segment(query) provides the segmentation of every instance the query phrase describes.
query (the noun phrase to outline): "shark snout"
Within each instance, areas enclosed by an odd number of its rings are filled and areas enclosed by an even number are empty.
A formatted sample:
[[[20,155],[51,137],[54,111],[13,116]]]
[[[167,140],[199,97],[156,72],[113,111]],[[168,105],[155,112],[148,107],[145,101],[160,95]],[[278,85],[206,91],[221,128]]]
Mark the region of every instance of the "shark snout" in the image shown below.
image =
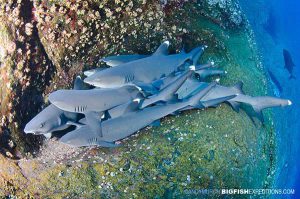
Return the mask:
[[[31,133],[35,133],[32,128],[29,128],[31,127],[27,124],[24,129],[24,132],[27,134]]]
[[[26,134],[33,134],[37,135],[42,134],[34,127],[36,126],[31,123],[29,123],[25,126],[24,131]]]

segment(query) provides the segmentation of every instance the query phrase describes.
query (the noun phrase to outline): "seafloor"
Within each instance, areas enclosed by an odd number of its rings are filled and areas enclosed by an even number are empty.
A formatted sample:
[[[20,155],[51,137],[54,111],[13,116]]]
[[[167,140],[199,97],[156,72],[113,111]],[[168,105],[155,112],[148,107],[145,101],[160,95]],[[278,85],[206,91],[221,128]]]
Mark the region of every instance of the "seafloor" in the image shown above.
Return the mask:
[[[82,70],[101,65],[99,58],[108,55],[120,53],[151,53],[164,40],[170,40],[173,52],[180,49],[183,43],[188,50],[200,44],[209,45],[201,59],[201,63],[212,61],[228,72],[226,76],[222,76],[220,83],[229,86],[243,80],[245,93],[255,96],[268,94],[266,77],[258,55],[252,32],[246,19],[235,0],[167,1],[150,0],[112,1],[101,0],[79,1],[39,1],[19,0],[17,1],[1,1],[0,23],[0,58],[1,68],[0,91],[1,113],[0,196],[24,198],[83,198],[110,197],[137,198],[208,197],[215,198],[219,195],[199,195],[199,189],[240,188],[271,188],[276,161],[274,151],[274,133],[271,111],[264,111],[265,123],[253,122],[244,111],[234,112],[228,105],[224,104],[217,108],[189,111],[176,116],[164,118],[160,127],[147,128],[122,142],[122,147],[112,149],[92,148],[74,149],[57,142],[55,138],[46,141],[41,137],[26,136],[22,131],[24,126],[47,102],[47,95],[55,89],[71,87],[72,81],[77,74],[82,74]]]

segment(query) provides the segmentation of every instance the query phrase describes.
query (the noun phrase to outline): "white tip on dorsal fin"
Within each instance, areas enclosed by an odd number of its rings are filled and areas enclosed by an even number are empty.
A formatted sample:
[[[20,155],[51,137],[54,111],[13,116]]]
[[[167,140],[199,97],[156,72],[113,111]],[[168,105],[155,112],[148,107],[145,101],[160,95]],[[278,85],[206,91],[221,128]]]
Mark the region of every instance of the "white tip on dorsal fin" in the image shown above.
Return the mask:
[[[289,106],[292,105],[292,101],[288,100],[288,104]]]
[[[140,98],[136,98],[132,101],[135,102],[140,103],[141,99]]]
[[[192,71],[195,71],[196,69],[195,65],[192,65],[188,68]]]
[[[168,49],[170,45],[170,42],[168,41],[164,41],[166,42],[163,42],[153,54],[154,55],[167,55],[169,54],[169,50]]]

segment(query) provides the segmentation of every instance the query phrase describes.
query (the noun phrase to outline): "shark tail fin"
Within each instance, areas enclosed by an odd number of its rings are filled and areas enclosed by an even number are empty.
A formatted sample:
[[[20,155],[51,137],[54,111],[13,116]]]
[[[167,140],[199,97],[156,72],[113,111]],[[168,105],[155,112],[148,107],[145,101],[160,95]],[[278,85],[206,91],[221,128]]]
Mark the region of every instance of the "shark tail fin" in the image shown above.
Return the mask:
[[[206,47],[207,46],[199,46],[201,47],[197,47],[192,50],[187,54],[189,59],[193,62],[193,65],[196,65],[200,57],[203,53]]]
[[[238,94],[244,94],[243,87],[243,82],[241,81],[237,82],[232,88],[234,88]]]

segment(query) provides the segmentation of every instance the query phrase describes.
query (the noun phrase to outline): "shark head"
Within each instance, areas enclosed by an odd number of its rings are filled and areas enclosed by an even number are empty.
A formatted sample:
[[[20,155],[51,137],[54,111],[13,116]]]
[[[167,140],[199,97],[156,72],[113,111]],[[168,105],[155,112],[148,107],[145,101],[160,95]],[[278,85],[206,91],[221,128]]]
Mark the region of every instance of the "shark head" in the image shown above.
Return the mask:
[[[59,141],[71,146],[76,147],[87,146],[96,145],[97,140],[98,142],[98,138],[97,136],[93,134],[93,132],[88,125],[85,125],[81,127],[64,135],[65,136],[61,137]]]
[[[120,71],[118,71],[112,68],[109,68],[113,70],[110,70],[108,69],[104,71],[100,71],[93,74],[84,79],[84,82],[91,85],[98,87],[105,88],[110,88],[119,87],[125,84],[126,82],[126,76]],[[129,81],[129,78],[128,79]]]
[[[50,105],[47,107],[32,119],[32,120],[27,123],[24,129],[25,134],[26,133],[28,133],[37,134],[35,135],[50,133],[62,125],[62,122],[60,117],[63,113],[62,111],[53,105]]]

